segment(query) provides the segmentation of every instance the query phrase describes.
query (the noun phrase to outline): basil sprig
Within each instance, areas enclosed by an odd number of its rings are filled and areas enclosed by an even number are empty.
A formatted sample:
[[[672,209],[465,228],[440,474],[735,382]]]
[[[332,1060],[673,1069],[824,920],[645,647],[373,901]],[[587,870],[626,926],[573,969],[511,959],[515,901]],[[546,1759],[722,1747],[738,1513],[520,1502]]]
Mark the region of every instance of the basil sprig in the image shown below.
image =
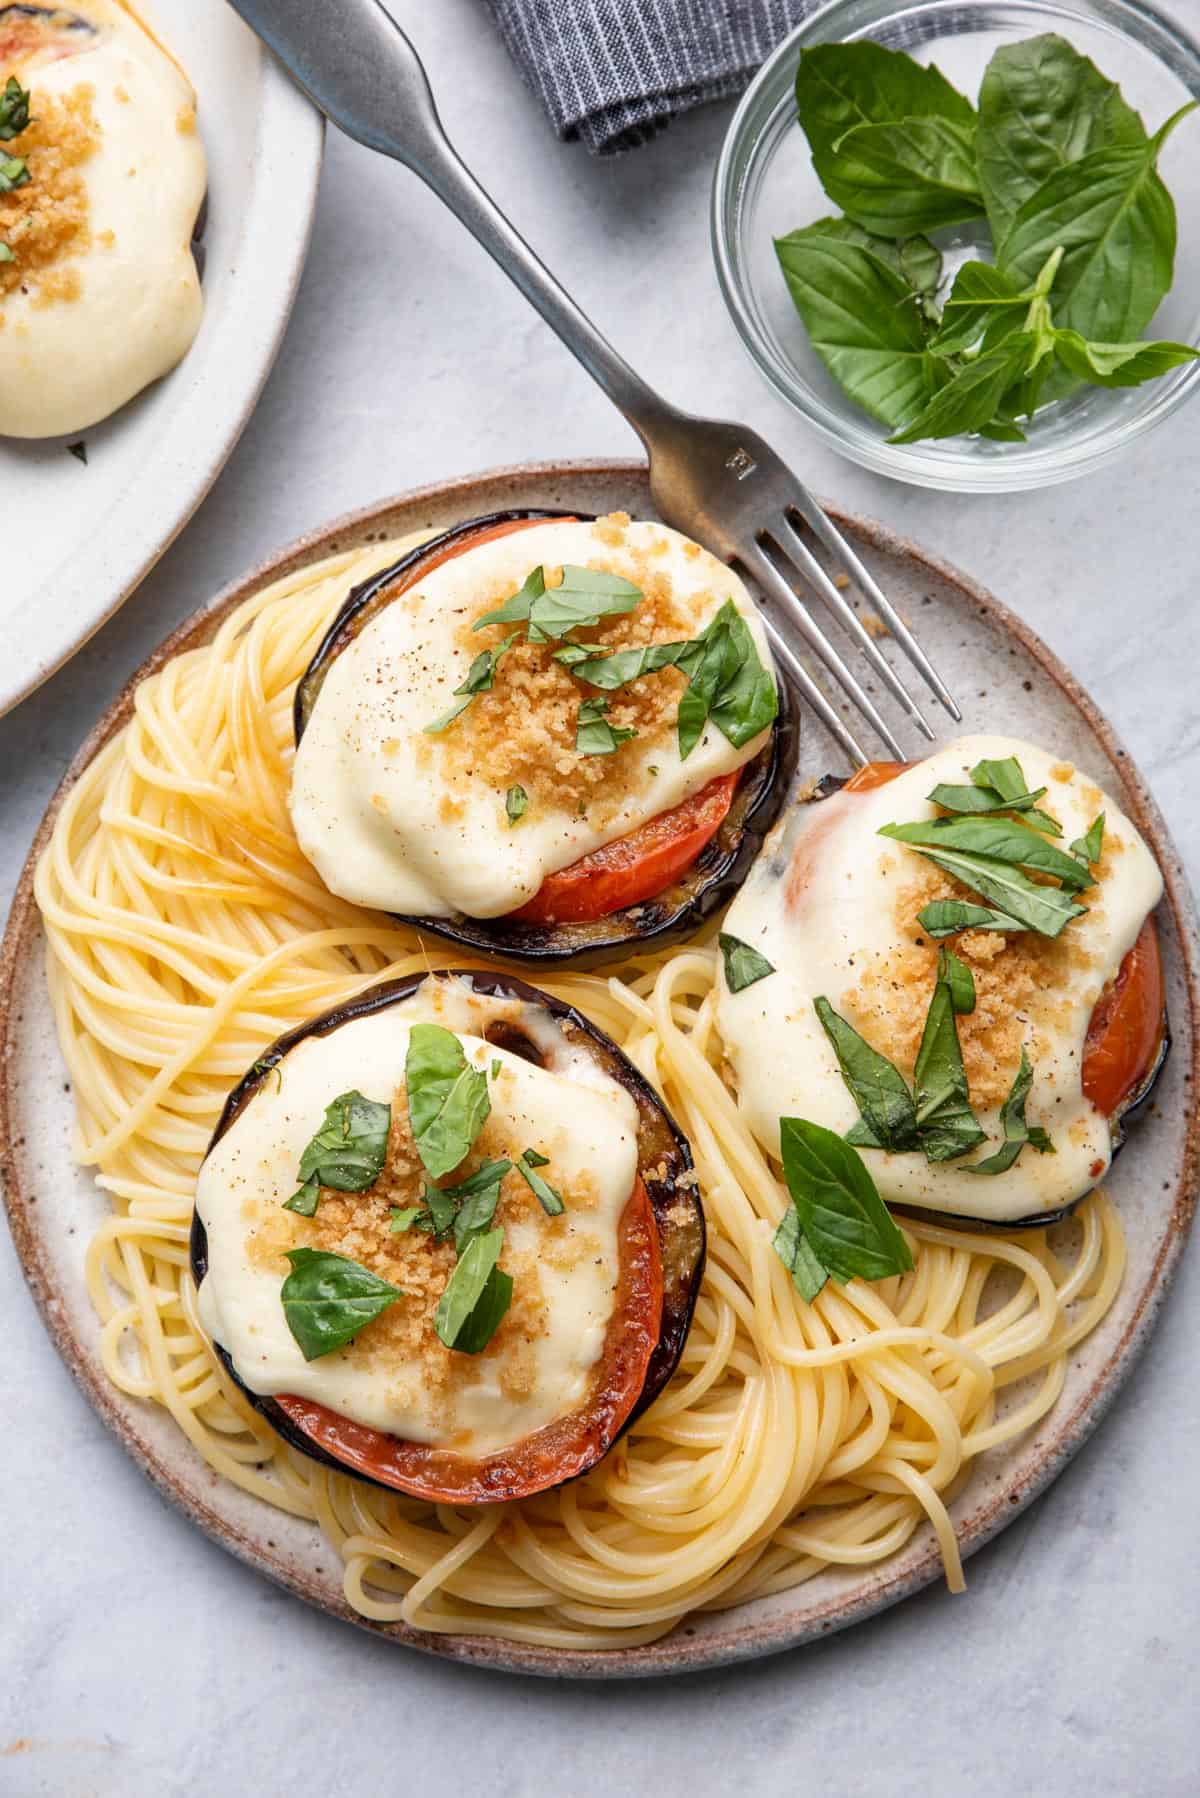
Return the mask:
[[[336,1097],[325,1111],[323,1123],[304,1149],[299,1164],[300,1187],[283,1207],[303,1216],[312,1217],[316,1213],[322,1187],[344,1192],[361,1192],[373,1185],[381,1173],[386,1156],[391,1117],[391,1105],[366,1099],[362,1093],[353,1089]]]
[[[491,1110],[486,1074],[469,1064],[457,1035],[439,1025],[420,1023],[412,1026],[406,1056],[405,1072],[410,1126],[420,1159],[433,1180],[440,1179],[462,1164]]]
[[[474,1235],[468,1242],[441,1296],[434,1318],[436,1334],[447,1347],[469,1354],[480,1354],[487,1346],[511,1304],[513,1289],[512,1278],[497,1266],[504,1239],[503,1228]]]
[[[1191,107],[1183,107],[1152,136],[1116,86],[1063,38],[1047,34],[996,51],[983,78],[978,111],[935,69],[866,41],[815,46],[801,53],[796,78],[797,115],[811,147],[814,171],[845,217],[825,219],[775,240],[782,272],[817,353],[851,398],[893,430],[894,443],[976,432],[999,441],[1023,440],[1019,419],[1080,384],[1133,385],[1161,375],[1198,355],[1191,345],[1139,340],[1174,278],[1175,208],[1155,168],[1163,145]],[[939,317],[940,262],[924,251],[924,231],[987,214],[995,261],[964,264]]]
[[[1007,1171],[1015,1162],[1027,1143],[1039,1153],[1056,1153],[1047,1131],[1039,1126],[1028,1126],[1025,1117],[1025,1108],[1032,1081],[1032,1069],[1022,1045],[1019,1068],[1012,1087],[1001,1109],[1000,1118],[1004,1139],[1002,1146],[991,1155],[976,1163],[966,1164],[966,1171],[976,1175],[993,1176]]]
[[[520,632],[513,632],[495,648],[484,651],[474,658],[464,682],[454,691],[459,701],[443,714],[423,728],[425,734],[439,734],[449,727],[469,706],[476,695],[494,688],[496,669],[502,657],[517,640]]]
[[[304,1247],[286,1251],[292,1269],[281,1286],[281,1301],[287,1323],[307,1362],[344,1347],[357,1333],[403,1295],[402,1291],[353,1260],[330,1252]]]
[[[15,76],[9,76],[0,95],[0,141],[10,141],[23,132],[31,122],[30,113],[31,93],[23,88]]]
[[[726,983],[731,993],[737,993],[776,972],[773,966],[757,949],[729,933],[722,932],[717,939],[722,956]]]
[[[877,1280],[910,1270],[913,1264],[907,1243],[888,1212],[860,1155],[835,1132],[801,1118],[785,1117],[780,1120],[782,1164],[796,1223],[783,1222],[774,1243],[803,1296],[816,1295],[818,1274],[823,1271],[841,1283],[856,1278]],[[800,1249],[796,1236],[802,1236],[806,1248]]]

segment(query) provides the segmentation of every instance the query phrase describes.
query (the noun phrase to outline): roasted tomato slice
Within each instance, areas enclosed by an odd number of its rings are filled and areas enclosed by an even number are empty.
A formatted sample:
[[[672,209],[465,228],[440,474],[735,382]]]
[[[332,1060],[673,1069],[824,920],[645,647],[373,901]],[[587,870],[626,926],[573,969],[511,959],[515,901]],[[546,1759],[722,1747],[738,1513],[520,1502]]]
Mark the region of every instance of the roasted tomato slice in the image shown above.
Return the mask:
[[[248,1399],[289,1443],[321,1462],[432,1503],[475,1504],[531,1496],[577,1476],[596,1464],[631,1420],[658,1395],[676,1367],[686,1338],[704,1264],[704,1224],[688,1144],[648,1084],[613,1042],[571,1007],[513,978],[489,971],[452,971],[385,983],[281,1038],[231,1094],[212,1140],[217,1143],[279,1060],[301,1041],[409,1000],[428,980],[465,980],[485,1003],[494,1000],[494,1022],[483,1026],[487,1041],[544,1067],[576,1067],[580,1053],[630,1094],[637,1109],[637,1176],[618,1225],[618,1286],[594,1380],[584,1404],[498,1453],[475,1458],[431,1447],[363,1426],[304,1396],[261,1397],[242,1386]],[[192,1271],[199,1285],[208,1269],[208,1235],[197,1214],[191,1236]],[[242,1384],[229,1355],[217,1349],[234,1380]]]
[[[720,776],[677,806],[551,876],[523,908],[495,919],[401,915],[404,921],[462,946],[541,965],[565,960],[583,966],[614,958],[644,944],[663,944],[691,934],[733,898],[782,806],[797,760],[797,719],[787,682],[779,680],[779,710],[768,745],[752,761],[730,775]],[[299,743],[331,663],[378,612],[442,563],[497,536],[554,519],[568,521],[583,515],[540,511],[489,515],[457,526],[420,547],[349,595],[297,689],[294,710],[295,736]]]

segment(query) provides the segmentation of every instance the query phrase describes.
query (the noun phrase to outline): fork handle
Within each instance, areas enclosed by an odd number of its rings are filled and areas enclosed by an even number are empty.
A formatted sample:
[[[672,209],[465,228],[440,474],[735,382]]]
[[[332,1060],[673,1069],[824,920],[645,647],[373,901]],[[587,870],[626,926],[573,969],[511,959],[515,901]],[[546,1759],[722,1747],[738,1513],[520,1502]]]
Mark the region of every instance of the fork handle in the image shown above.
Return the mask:
[[[318,107],[350,137],[408,166],[430,186],[523,293],[650,448],[653,437],[679,415],[634,372],[546,268],[458,156],[443,130],[426,72],[410,40],[378,0],[256,0],[231,0],[232,4],[276,54]]]

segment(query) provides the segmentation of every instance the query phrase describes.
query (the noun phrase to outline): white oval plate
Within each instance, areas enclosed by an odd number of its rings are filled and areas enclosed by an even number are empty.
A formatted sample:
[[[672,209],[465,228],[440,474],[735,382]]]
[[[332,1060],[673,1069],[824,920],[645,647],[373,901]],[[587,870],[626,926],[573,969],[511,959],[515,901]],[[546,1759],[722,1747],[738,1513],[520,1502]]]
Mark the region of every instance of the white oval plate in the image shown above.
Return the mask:
[[[17,1252],[52,1339],[93,1407],[165,1495],[220,1544],[307,1601],[396,1643],[487,1667],[561,1677],[628,1677],[689,1671],[767,1655],[866,1618],[943,1575],[936,1542],[926,1526],[892,1558],[864,1569],[828,1569],[799,1588],[718,1613],[687,1617],[670,1635],[648,1646],[595,1653],[531,1647],[470,1635],[452,1637],[369,1623],[346,1604],[338,1555],[314,1525],[288,1516],[214,1475],[165,1411],[115,1390],[99,1356],[100,1326],[83,1281],[85,1245],[109,1209],[89,1174],[71,1163],[72,1100],[65,1085],[44,971],[45,940],[32,892],[33,867],[66,795],[94,755],[129,718],[138,681],[172,656],[209,640],[231,609],[269,582],[341,549],[521,506],[653,516],[644,465],[567,463],[495,471],[416,492],[335,522],[287,549],[190,618],[150,657],[82,746],[49,808],[16,893],[0,956],[0,1172]],[[1102,1324],[1073,1353],[1059,1403],[1030,1433],[981,1457],[950,1509],[965,1556],[1003,1529],[1054,1478],[1098,1423],[1143,1347],[1183,1248],[1195,1203],[1200,1155],[1200,940],[1185,875],[1147,787],[1091,700],[1024,623],[968,578],[876,525],[834,514],[900,609],[916,620],[923,643],[965,706],[967,730],[998,730],[1049,742],[1110,790],[1148,840],[1165,873],[1166,893],[1159,917],[1174,1045],[1148,1115],[1139,1120],[1106,1185],[1124,1220],[1129,1260],[1122,1288]],[[804,721],[799,779],[839,770],[837,753],[815,724]],[[1001,1407],[1024,1396],[1015,1386]]]
[[[78,650],[133,592],[194,512],[237,443],[278,350],[305,259],[319,179],[322,139],[321,119],[224,0],[139,0],[139,11],[186,69],[198,92],[200,125],[209,161],[208,217],[204,235],[204,319],[197,340],[179,368],[86,435],[87,466],[69,454],[65,437],[30,443],[0,437],[0,473],[6,554],[20,577],[0,583],[0,716],[38,686]]]

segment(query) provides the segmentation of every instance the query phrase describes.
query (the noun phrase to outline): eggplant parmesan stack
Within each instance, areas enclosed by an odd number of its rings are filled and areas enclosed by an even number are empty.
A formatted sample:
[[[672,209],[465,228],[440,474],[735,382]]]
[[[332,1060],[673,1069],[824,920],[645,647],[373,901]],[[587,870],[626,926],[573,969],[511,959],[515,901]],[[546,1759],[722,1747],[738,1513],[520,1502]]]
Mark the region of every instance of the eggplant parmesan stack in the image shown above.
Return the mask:
[[[876,763],[796,809],[767,847],[727,917],[719,1023],[750,1127],[772,1154],[780,1151],[780,1116],[797,1110],[858,1148],[886,1203],[999,1227],[1044,1224],[1060,1216],[1104,1178],[1127,1117],[1147,1096],[1168,1047],[1163,975],[1153,912],[1163,891],[1162,873],[1133,825],[1085,775],[1056,755],[1007,737],[958,740],[919,764]]]
[[[477,1503],[531,1496],[588,1470],[669,1379],[681,1354],[704,1263],[704,1224],[687,1145],[648,1085],[618,1049],[575,1011],[519,981],[493,973],[454,973],[391,981],[283,1037],[231,1094],[198,1179],[191,1253],[202,1320],[233,1376],[281,1436],[316,1459],[429,1502]]]
[[[792,716],[753,601],[737,575],[696,544],[658,523],[525,513],[480,518],[436,537],[350,596],[297,690],[291,810],[299,844],[332,892],[475,948],[533,961],[594,960],[689,933],[735,893],[781,804],[796,759]]]

